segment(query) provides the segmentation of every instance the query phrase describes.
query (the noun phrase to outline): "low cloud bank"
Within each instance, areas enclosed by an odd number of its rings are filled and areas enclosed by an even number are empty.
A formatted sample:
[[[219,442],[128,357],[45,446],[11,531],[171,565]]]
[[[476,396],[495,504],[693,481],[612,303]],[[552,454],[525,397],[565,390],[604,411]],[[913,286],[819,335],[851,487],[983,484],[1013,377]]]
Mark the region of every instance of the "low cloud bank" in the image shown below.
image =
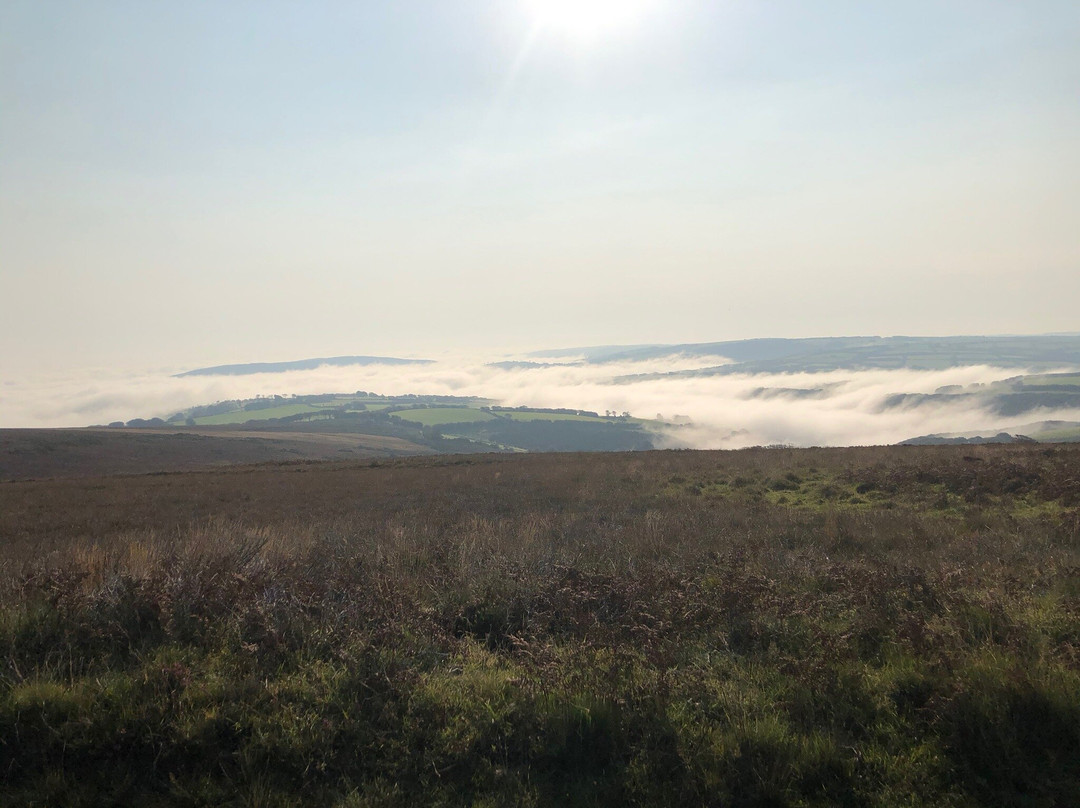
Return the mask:
[[[234,377],[175,377],[164,371],[128,374],[95,371],[76,376],[47,376],[9,380],[0,385],[0,427],[75,427],[136,418],[165,417],[191,406],[260,395],[367,391],[386,395],[429,394],[484,397],[507,406],[568,407],[598,411],[627,411],[638,417],[690,420],[670,430],[669,445],[697,448],[735,448],[761,444],[824,445],[884,444],[934,432],[1014,431],[1018,425],[1046,419],[1080,420],[1080,410],[1044,410],[1005,420],[966,399],[914,406],[888,407],[887,398],[898,393],[932,393],[942,386],[984,384],[1025,373],[1025,369],[974,366],[935,371],[877,370],[649,378],[614,384],[614,378],[715,366],[725,361],[720,357],[673,358],[595,365],[568,363],[542,367],[496,367],[485,357],[457,357],[428,365],[335,367]]]

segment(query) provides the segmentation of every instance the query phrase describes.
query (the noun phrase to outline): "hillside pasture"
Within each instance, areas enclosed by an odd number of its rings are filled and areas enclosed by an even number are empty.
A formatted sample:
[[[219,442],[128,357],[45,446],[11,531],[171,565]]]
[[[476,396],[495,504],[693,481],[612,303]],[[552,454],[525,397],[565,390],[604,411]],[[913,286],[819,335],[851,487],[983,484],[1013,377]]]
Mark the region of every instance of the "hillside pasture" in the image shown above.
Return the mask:
[[[317,405],[300,403],[290,403],[262,409],[245,410],[241,409],[219,414],[198,417],[194,419],[197,426],[208,426],[241,424],[251,421],[261,421],[306,414],[325,414],[325,408]]]
[[[451,424],[473,423],[491,420],[493,416],[489,413],[476,408],[466,407],[434,407],[428,408],[393,410],[391,414],[404,420],[420,424],[424,426],[441,426]]]
[[[583,415],[567,413],[553,413],[532,411],[503,410],[494,412],[496,416],[518,421],[576,421],[593,422],[612,421],[613,419],[604,417]]]

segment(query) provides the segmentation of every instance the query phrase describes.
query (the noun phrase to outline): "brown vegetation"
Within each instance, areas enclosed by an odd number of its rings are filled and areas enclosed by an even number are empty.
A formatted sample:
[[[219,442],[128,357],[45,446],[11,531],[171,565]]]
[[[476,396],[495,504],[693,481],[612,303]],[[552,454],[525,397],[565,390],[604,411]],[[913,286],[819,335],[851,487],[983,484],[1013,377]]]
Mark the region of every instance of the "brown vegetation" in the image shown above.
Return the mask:
[[[409,456],[430,453],[431,449],[397,437],[356,433],[327,434],[316,431],[256,430],[212,427],[196,428],[179,426],[159,429],[0,429],[0,480],[32,479],[178,471],[228,465],[286,461]]]
[[[979,446],[411,458],[362,464],[296,464],[173,474],[0,484],[0,528],[5,554],[0,571],[0,794],[12,802],[212,804],[427,804],[1068,805],[1080,794],[1080,447]]]

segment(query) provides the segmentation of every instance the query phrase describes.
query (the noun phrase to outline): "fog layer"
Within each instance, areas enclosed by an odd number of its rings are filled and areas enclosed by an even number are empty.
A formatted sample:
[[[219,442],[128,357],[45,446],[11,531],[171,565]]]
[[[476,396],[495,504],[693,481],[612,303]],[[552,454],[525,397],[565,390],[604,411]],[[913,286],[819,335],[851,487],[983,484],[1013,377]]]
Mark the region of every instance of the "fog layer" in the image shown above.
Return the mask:
[[[138,373],[88,372],[81,377],[40,376],[6,380],[0,387],[0,427],[78,427],[139,418],[166,417],[189,406],[265,395],[370,392],[386,395],[410,394],[478,396],[506,406],[563,407],[629,413],[637,417],[681,422],[669,431],[668,445],[698,448],[729,448],[782,443],[796,445],[855,445],[892,443],[928,433],[1013,431],[1018,425],[1046,419],[1080,420],[1080,410],[1039,410],[1006,420],[967,398],[920,406],[887,406],[887,397],[900,393],[931,393],[943,386],[985,384],[1025,373],[1025,369],[975,366],[936,371],[876,370],[781,374],[748,374],[690,378],[675,376],[614,382],[620,377],[714,366],[725,361],[720,357],[668,358],[660,360],[592,365],[570,361],[542,367],[497,367],[492,357],[457,357],[426,365],[335,367],[234,377],[174,377],[169,370]]]

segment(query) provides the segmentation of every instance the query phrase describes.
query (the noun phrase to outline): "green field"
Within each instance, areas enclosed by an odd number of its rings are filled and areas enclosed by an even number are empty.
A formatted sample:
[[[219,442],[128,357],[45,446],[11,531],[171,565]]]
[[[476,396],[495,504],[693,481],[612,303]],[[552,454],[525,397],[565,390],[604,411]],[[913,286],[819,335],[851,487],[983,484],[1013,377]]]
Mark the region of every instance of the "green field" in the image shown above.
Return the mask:
[[[197,425],[201,426],[237,424],[258,420],[266,420],[285,417],[300,414],[325,412],[323,408],[307,404],[285,404],[280,406],[250,411],[238,410],[232,412],[200,417],[194,419]]]
[[[450,424],[471,423],[489,421],[495,418],[524,422],[549,421],[571,421],[597,423],[604,422],[617,423],[616,419],[567,413],[554,413],[533,411],[503,410],[490,412],[470,407],[434,407],[421,409],[400,410],[392,413],[400,418],[427,426],[438,426]],[[618,423],[641,423],[641,419],[620,419]]]
[[[554,413],[523,411],[500,411],[495,414],[501,417],[506,417],[518,421],[581,421],[596,422],[602,420],[611,420],[604,418],[562,413]]]
[[[1080,441],[1080,428],[1074,427],[1066,428],[1037,433],[1034,437],[1039,441],[1044,443],[1063,442],[1073,442]]]
[[[262,421],[302,414],[310,414],[324,413],[353,405],[363,405],[366,411],[380,411],[392,407],[401,406],[401,402],[390,399],[372,399],[350,395],[340,395],[328,401],[314,401],[294,400],[271,408],[250,410],[238,409],[229,412],[195,417],[195,425],[206,426],[240,424],[250,421]]]
[[[437,426],[460,423],[468,423],[491,420],[493,415],[475,408],[467,407],[435,407],[395,411],[392,414],[404,420],[421,424],[425,426]]]
[[[572,412],[546,412],[534,410],[499,410],[492,412],[479,406],[492,403],[482,399],[459,399],[461,404],[454,404],[454,397],[381,397],[344,394],[327,398],[316,396],[281,399],[279,405],[263,409],[246,410],[242,407],[256,400],[230,403],[238,408],[228,412],[209,415],[193,415],[197,426],[218,426],[276,419],[305,414],[331,414],[335,411],[361,411],[390,414],[406,421],[428,427],[456,424],[474,424],[487,422],[497,419],[516,422],[573,422],[646,425],[652,422],[636,418],[613,418],[605,416],[579,414]],[[182,412],[169,420],[179,422],[188,416],[191,412]]]
[[[339,396],[329,401],[321,402],[311,402],[311,406],[322,409],[332,409],[337,408],[361,401],[352,396]]]
[[[1042,374],[1044,375],[1023,376],[1022,383],[1029,386],[1036,385],[1049,385],[1080,386],[1080,374]]]

